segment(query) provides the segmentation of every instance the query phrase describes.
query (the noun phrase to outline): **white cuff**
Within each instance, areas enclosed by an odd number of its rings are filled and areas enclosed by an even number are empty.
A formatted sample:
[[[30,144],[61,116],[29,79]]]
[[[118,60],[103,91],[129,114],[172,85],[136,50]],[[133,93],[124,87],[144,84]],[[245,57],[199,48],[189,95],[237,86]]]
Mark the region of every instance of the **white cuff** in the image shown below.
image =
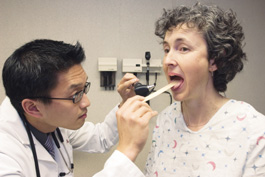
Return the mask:
[[[94,177],[122,177],[126,176],[127,177],[144,177],[144,175],[141,171],[129,158],[119,151],[117,150],[115,150],[108,160],[106,162],[104,166],[104,169],[95,175]]]

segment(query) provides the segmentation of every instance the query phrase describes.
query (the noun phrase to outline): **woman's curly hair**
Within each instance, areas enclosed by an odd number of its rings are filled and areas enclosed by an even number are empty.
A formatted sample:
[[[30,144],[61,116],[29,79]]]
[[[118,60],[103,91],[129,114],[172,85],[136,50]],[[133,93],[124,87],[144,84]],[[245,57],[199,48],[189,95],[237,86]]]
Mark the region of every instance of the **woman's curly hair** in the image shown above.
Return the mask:
[[[241,71],[243,68],[243,60],[247,60],[246,55],[241,48],[243,47],[242,42],[244,39],[244,34],[242,28],[237,19],[235,13],[231,10],[225,12],[217,6],[211,6],[201,5],[200,3],[196,3],[193,7],[180,6],[172,10],[164,10],[162,17],[157,20],[155,24],[155,34],[161,38],[164,39],[166,32],[180,25],[186,24],[189,28],[197,28],[203,35],[207,43],[208,51],[208,60],[214,59],[214,61],[218,69],[214,73],[214,78],[213,80],[215,89],[220,92],[225,92],[227,88],[227,83],[231,81],[235,77],[236,73]]]

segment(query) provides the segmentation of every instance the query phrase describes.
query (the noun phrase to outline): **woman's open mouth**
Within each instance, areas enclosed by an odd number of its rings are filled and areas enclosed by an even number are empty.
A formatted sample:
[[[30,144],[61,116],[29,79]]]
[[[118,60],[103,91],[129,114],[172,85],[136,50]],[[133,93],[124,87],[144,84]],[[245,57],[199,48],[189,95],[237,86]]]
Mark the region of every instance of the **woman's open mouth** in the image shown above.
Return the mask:
[[[175,82],[176,84],[170,89],[173,91],[175,91],[179,89],[184,81],[183,77],[177,74],[170,74],[169,77],[171,82]]]

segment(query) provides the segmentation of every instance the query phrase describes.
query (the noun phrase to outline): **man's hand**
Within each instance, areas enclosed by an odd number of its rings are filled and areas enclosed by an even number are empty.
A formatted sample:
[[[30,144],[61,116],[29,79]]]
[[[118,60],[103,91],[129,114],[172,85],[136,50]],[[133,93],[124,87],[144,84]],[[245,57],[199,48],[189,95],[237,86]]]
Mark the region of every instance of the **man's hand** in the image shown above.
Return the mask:
[[[139,79],[134,75],[130,73],[126,73],[119,83],[117,87],[117,90],[120,95],[122,98],[122,102],[120,103],[120,107],[125,103],[128,98],[135,96],[135,94],[133,84],[139,81]]]
[[[119,136],[119,143],[117,149],[118,150],[124,154],[130,159],[134,162],[137,156],[143,148],[145,144],[148,137],[149,129],[149,123],[150,119],[156,115],[157,115],[157,112],[152,110],[147,103],[143,102],[144,98],[144,97],[139,96],[135,96],[133,97],[128,99],[116,113],[118,126]]]

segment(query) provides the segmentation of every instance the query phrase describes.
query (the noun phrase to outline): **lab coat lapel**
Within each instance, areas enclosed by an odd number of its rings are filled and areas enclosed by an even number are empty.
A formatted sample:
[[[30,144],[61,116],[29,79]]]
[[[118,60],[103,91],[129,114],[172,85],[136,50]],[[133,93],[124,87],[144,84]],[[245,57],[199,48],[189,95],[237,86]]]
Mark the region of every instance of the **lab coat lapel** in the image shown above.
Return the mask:
[[[29,147],[31,150],[30,143],[26,130],[26,129],[22,120],[19,115],[15,109],[12,105],[8,97],[6,97],[1,106],[1,109],[6,110],[4,111],[9,113],[1,115],[1,121],[4,121],[6,125],[6,126],[2,128],[7,129],[6,131],[9,132],[15,136],[25,147]],[[40,143],[31,132],[32,135],[36,150],[38,159],[40,160],[49,161],[54,161],[50,154],[48,152]],[[15,126],[15,128],[11,130],[10,131],[10,127],[13,127]]]

